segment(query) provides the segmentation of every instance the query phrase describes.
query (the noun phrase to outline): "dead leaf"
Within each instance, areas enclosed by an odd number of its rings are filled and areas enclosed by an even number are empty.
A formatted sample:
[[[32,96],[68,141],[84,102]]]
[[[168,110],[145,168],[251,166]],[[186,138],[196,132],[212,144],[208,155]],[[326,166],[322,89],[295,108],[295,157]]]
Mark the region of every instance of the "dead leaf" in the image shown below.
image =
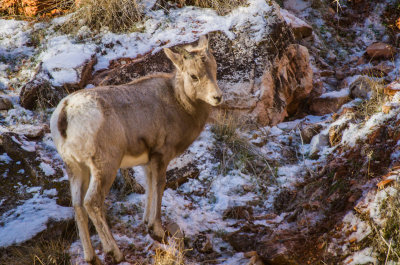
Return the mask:
[[[377,187],[380,189],[382,189],[387,185],[393,181],[393,179],[387,179],[383,180],[381,182],[377,183]]]

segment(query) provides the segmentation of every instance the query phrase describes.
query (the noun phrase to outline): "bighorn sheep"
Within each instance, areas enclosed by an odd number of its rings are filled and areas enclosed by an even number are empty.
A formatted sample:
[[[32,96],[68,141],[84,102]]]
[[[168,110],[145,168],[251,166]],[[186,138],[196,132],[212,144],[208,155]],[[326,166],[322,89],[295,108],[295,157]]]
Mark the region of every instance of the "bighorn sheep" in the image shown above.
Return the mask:
[[[146,205],[143,219],[151,236],[159,241],[165,234],[161,221],[161,206],[162,196],[166,182],[166,170],[170,161],[185,150],[198,136],[204,127],[210,111],[210,106],[216,106],[222,102],[222,94],[216,82],[216,62],[208,47],[208,39],[202,36],[197,46],[187,45],[176,54],[166,47],[164,52],[177,69],[173,74],[155,74],[138,79],[124,85],[98,87],[91,89],[78,91],[66,97],[59,103],[50,120],[51,132],[55,145],[65,164],[69,178],[75,217],[83,247],[85,260],[92,263],[100,263],[91,244],[88,227],[88,215],[92,221],[100,237],[104,252],[112,254],[115,261],[120,262],[123,257],[107,224],[105,214],[102,209],[105,198],[115,178],[118,169],[140,165],[144,166],[147,177]]]

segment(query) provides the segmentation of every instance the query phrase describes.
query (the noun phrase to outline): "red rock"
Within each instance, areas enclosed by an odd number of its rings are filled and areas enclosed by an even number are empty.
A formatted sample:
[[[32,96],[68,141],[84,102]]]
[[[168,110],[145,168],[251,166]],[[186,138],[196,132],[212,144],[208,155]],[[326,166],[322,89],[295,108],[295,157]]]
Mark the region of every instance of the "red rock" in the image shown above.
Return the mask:
[[[367,54],[370,58],[375,59],[383,58],[388,59],[393,57],[395,53],[395,48],[389,44],[384,43],[380,42],[378,42],[369,46],[366,51]]]
[[[358,65],[365,64],[367,61],[365,57],[363,56],[361,56],[357,61],[356,65]]]
[[[400,83],[398,81],[394,81],[396,82],[393,82],[388,85],[384,88],[384,93],[389,96],[393,96],[398,92],[400,92]]]
[[[311,26],[307,23],[301,19],[292,14],[286,10],[281,8],[280,12],[286,22],[292,29],[295,36],[298,40],[311,36],[313,30]]]
[[[288,115],[293,115],[298,111],[300,103],[307,99],[313,88],[313,72],[309,60],[309,54],[307,48],[303,46],[295,44],[290,44],[286,50],[283,56],[275,61],[270,68],[266,70],[262,78],[261,84],[262,96],[260,100],[253,111],[253,113],[256,117],[257,122],[263,125],[275,125],[284,120]]]
[[[374,131],[368,135],[368,137],[367,141],[369,144],[373,144],[378,142],[378,139],[380,139],[382,135],[381,136],[383,129],[383,127],[380,127],[378,128]]]
[[[311,112],[315,115],[323,115],[337,111],[343,104],[347,103],[351,99],[347,96],[342,96],[344,97],[322,97],[314,99],[311,101],[311,105],[309,107]]]
[[[334,71],[330,70],[324,70],[320,72],[320,75],[323,77],[333,76],[335,73]]]

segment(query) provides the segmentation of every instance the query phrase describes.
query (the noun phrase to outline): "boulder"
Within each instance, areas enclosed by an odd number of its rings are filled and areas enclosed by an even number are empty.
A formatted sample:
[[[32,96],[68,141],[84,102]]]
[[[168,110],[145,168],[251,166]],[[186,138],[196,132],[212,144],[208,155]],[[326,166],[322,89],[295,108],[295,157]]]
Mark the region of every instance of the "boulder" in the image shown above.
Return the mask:
[[[260,256],[267,264],[274,265],[298,265],[299,263],[292,257],[291,256],[290,252],[286,246],[285,245],[278,242],[268,242],[259,247],[258,246],[257,254],[258,252]]]
[[[317,115],[323,115],[338,111],[341,106],[346,103],[350,101],[350,97],[347,95],[332,96],[324,94],[324,95],[318,98],[311,100],[309,108],[312,114]]]
[[[266,69],[261,81],[261,93],[260,100],[257,104],[253,112],[256,117],[257,122],[263,125],[275,125],[281,122],[288,116],[294,115],[298,110],[301,103],[305,102],[313,88],[313,72],[309,60],[309,54],[307,49],[303,46],[295,44],[290,44],[281,58],[278,58],[271,64]]]
[[[42,138],[45,134],[50,132],[50,129],[48,125],[46,124],[36,124],[38,125],[19,126],[13,130],[14,132],[24,136],[28,139],[31,140],[36,140]]]
[[[84,88],[92,78],[92,74],[94,66],[97,62],[97,56],[92,56],[90,60],[85,61],[84,64],[73,70],[77,71],[78,81],[75,83],[68,83],[64,84],[60,87],[53,85],[50,81],[50,73],[44,68],[42,62],[38,67],[32,79],[25,84],[22,88],[20,94],[21,106],[27,109],[31,109],[47,107],[51,107],[57,105],[60,100],[69,93]]]
[[[313,30],[311,26],[301,19],[292,14],[286,10],[281,8],[280,12],[287,24],[291,27],[296,38],[298,40],[311,36]]]
[[[312,1],[298,0],[284,0],[286,1],[282,1],[285,9],[287,9],[295,13],[300,13],[310,7]]]
[[[393,57],[396,51],[394,47],[389,44],[380,42],[376,42],[378,43],[374,43],[367,48],[366,51],[367,54],[370,58],[375,59],[381,59],[379,58],[389,59]]]
[[[214,32],[209,34],[210,44],[218,65],[217,72],[218,84],[224,92],[224,102],[219,108],[229,112],[237,112],[240,116],[257,121],[264,125],[274,125],[282,121],[288,116],[295,115],[313,88],[313,74],[309,60],[309,54],[307,48],[296,44],[291,28],[287,25],[280,13],[277,4],[272,4],[270,13],[266,14],[273,23],[268,29],[263,36],[255,38],[248,30],[255,25],[244,25],[233,30],[235,34],[234,38],[229,37],[222,32]],[[109,69],[96,72],[89,83],[96,85],[111,85],[127,83],[133,79],[155,72],[171,72],[174,68],[163,52],[145,54],[139,58],[122,58],[111,62]]]
[[[4,97],[0,97],[0,110],[8,110],[12,108],[13,106],[13,105],[10,99]]]
[[[159,52],[153,55],[147,54],[138,58],[122,58],[111,61],[108,69],[104,69],[94,73],[90,83],[96,86],[116,85],[128,83],[134,79],[144,76],[148,74],[159,72],[171,72],[174,68],[170,60],[166,56],[163,52]]]
[[[189,163],[189,164],[181,168],[173,168],[168,170],[166,174],[167,181],[166,186],[166,188],[176,189],[180,187],[182,184],[186,183],[189,179],[193,179],[198,177],[200,173],[198,169],[193,163]]]

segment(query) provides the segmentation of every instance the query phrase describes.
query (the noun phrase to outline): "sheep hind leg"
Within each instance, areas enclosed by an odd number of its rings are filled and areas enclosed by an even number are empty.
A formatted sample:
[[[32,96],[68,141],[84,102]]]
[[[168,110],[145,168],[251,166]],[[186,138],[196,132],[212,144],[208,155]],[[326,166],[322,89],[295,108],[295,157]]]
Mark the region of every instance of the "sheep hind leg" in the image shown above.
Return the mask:
[[[93,167],[91,171],[92,175],[87,193],[84,200],[84,205],[94,225],[102,243],[104,252],[108,254],[112,254],[114,261],[118,262],[122,261],[124,257],[122,253],[118,247],[114,238],[106,221],[105,213],[103,208],[105,197],[107,194],[116,175],[117,169],[113,170],[99,170]]]
[[[79,236],[83,247],[85,260],[89,263],[95,265],[101,264],[101,263],[97,256],[96,256],[91,243],[89,231],[88,226],[88,215],[83,205],[83,200],[87,192],[90,175],[89,169],[84,166],[75,164],[70,164],[66,166],[67,173],[69,177],[71,194],[72,200],[72,204],[74,208],[75,214],[75,218],[79,233]]]

